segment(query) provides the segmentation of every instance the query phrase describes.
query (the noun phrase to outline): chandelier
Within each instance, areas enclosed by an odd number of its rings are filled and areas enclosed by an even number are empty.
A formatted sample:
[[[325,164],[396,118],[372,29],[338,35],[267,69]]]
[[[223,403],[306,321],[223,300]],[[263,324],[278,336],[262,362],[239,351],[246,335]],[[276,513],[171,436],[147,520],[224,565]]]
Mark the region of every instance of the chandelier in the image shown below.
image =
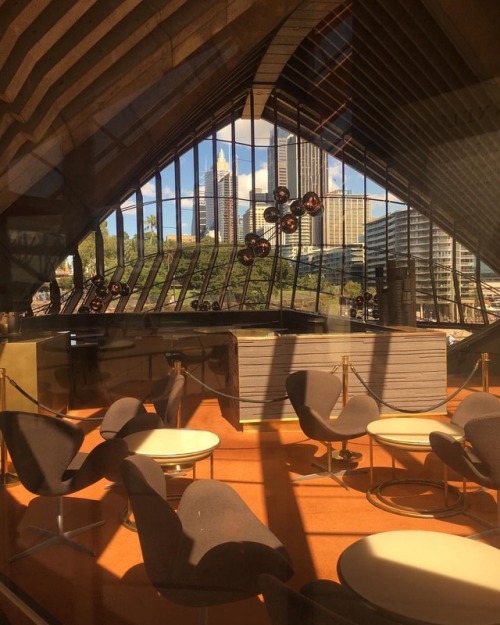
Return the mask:
[[[91,312],[98,313],[103,309],[105,299],[109,296],[113,298],[118,296],[122,297],[130,295],[130,289],[129,285],[123,282],[111,281],[107,286],[104,276],[97,274],[90,279],[91,284],[95,287],[95,295],[88,306],[81,306],[78,312],[82,314]]]
[[[279,186],[273,190],[274,205],[266,208],[263,213],[264,220],[270,224],[276,224],[277,231],[288,235],[293,234],[299,229],[300,218],[306,215],[316,217],[323,214],[324,208],[321,200],[317,193],[310,191],[304,194],[302,198],[290,200],[290,190],[284,186]],[[271,243],[265,238],[260,236],[256,233],[252,232],[245,235],[245,247],[237,252],[238,261],[245,266],[251,266],[256,258],[262,258],[268,256],[271,250]]]

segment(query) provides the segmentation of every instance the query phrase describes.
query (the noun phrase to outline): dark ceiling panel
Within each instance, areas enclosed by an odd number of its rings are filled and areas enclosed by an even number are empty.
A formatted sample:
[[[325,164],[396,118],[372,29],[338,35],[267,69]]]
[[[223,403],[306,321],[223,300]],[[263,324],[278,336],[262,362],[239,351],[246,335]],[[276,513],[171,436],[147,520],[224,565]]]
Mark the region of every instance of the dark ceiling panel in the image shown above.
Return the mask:
[[[415,207],[432,217],[443,228],[457,233],[459,240],[475,251],[482,242],[488,243],[480,250],[491,267],[500,268],[490,224],[499,225],[498,199],[500,195],[499,124],[499,83],[483,83],[473,71],[473,66],[436,22],[424,3],[401,0],[385,0],[381,2],[352,2],[327,18],[306,38],[284,69],[276,85],[283,100],[270,101],[264,114],[271,120],[274,106],[278,108],[278,118],[285,127],[293,128],[296,109],[311,109],[329,124],[315,125],[314,116],[302,115],[302,135],[334,153],[345,138],[347,162],[358,169],[363,167],[366,154],[386,164],[381,177],[375,181],[383,185],[387,176],[390,189],[395,193],[406,187],[403,182],[411,183],[420,202]],[[478,204],[487,219],[470,222],[471,211],[478,210]]]
[[[203,134],[242,111],[252,89],[271,93],[262,116],[294,132],[299,120],[301,136],[336,154],[344,147],[346,164],[362,168],[368,161],[375,180],[401,195],[411,182],[414,204],[473,250],[480,249],[484,261],[500,272],[496,233],[500,223],[498,200],[500,193],[500,3],[496,0],[373,0],[331,1],[332,12],[324,19],[328,4],[303,0],[144,0],[74,1],[69,4],[45,0],[21,0],[0,4],[0,215],[58,215],[61,237],[49,266],[73,249],[77,241],[137,184]],[[322,18],[301,43],[278,50],[275,42],[288,41],[295,17],[301,37],[307,13],[320,7]],[[283,68],[277,80],[264,86],[262,68],[276,60]]]

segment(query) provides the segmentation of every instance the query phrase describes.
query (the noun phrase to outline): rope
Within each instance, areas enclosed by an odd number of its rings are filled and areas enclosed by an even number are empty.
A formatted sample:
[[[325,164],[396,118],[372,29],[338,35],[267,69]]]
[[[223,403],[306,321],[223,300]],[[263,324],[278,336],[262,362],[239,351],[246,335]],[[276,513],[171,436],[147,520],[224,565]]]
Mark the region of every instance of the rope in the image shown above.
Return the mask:
[[[257,400],[230,395],[211,387],[200,380],[194,376],[184,368],[182,368],[182,372],[205,388],[211,391],[217,395],[230,399],[241,402],[256,403],[271,403],[284,401],[288,399],[288,395],[285,396],[267,400],[263,399],[261,400]],[[334,365],[329,373],[334,373],[338,369],[338,365]]]
[[[400,412],[409,413],[425,413],[436,409],[448,402],[461,392],[467,385],[477,370],[481,359],[478,359],[470,374],[461,387],[460,387],[449,396],[442,401],[430,407],[423,409],[415,409],[415,410],[399,408],[382,400],[378,395],[371,390],[355,369],[353,365],[351,365],[351,369],[357,378],[368,392],[371,395],[379,402],[387,407]]]
[[[31,396],[25,391],[11,378],[5,373],[5,377],[15,389],[30,401],[36,405],[40,408],[51,413],[56,416],[61,418],[65,418],[77,421],[102,421],[103,417],[79,417],[66,414],[56,411],[49,407],[43,404]]]
[[[220,396],[242,402],[257,403],[271,403],[284,401],[289,398],[287,395],[278,398],[266,400],[265,399],[259,400],[255,400],[247,398],[243,398],[227,394],[220,391],[211,387],[200,380],[194,376],[185,369],[181,370],[189,377],[194,380],[202,386]]]
[[[369,387],[356,370],[351,363],[351,370],[363,386],[372,397],[381,404],[391,409],[399,412],[416,414],[430,412],[440,407],[458,395],[467,385],[477,370],[481,361],[480,357],[476,362],[470,374],[462,385],[454,392],[442,401],[430,407],[422,409],[410,409],[400,408],[386,402],[373,391]],[[228,394],[218,390],[206,384],[194,376],[183,367],[182,372],[189,377],[205,388],[218,395],[235,401],[261,404],[281,402],[288,399],[288,395],[272,399],[256,399],[244,398]],[[46,406],[31,396],[25,391],[11,378],[5,374],[5,377],[17,391],[40,408],[53,414],[58,417],[79,421],[102,421],[103,417],[79,417],[62,413],[54,410]],[[336,365],[332,368],[331,373],[337,371],[338,365]]]

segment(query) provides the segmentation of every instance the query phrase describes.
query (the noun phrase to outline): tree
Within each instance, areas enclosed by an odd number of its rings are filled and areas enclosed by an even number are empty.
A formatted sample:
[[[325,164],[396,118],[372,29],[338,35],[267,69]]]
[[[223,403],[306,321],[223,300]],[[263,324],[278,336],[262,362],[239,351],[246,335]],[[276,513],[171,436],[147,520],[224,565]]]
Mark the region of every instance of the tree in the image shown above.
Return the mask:
[[[145,220],[145,229],[150,232],[149,233],[149,237],[151,241],[156,235],[157,227],[157,220],[156,215],[148,215]]]
[[[353,281],[349,281],[345,283],[343,291],[345,296],[353,299],[360,295],[361,295],[361,283]]]

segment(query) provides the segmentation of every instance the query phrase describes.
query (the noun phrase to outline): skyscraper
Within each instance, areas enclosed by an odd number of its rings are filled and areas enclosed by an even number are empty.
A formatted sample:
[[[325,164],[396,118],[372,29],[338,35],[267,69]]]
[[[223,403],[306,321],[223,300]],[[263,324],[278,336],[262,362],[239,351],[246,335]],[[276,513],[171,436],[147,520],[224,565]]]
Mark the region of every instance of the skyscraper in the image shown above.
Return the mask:
[[[372,202],[363,195],[352,194],[348,191],[345,195],[340,191],[334,191],[323,195],[324,213],[323,242],[329,246],[338,246],[356,244],[363,241],[365,229],[365,219],[368,224],[372,219]]]
[[[218,229],[219,241],[228,243],[234,241],[235,208],[234,203],[236,173],[232,171],[229,164],[226,160],[222,147],[218,156],[217,163],[204,173],[205,198],[206,218],[206,226],[208,231]]]
[[[255,206],[255,223],[254,220],[253,208],[249,208],[243,215],[242,220],[242,230],[244,234],[254,232],[268,239],[273,239],[275,233],[276,227],[275,225],[266,222],[263,215],[264,211],[269,204],[268,194],[263,193],[261,189],[256,189],[256,192],[250,191],[250,198],[251,204]]]
[[[199,192],[198,207],[200,236],[202,237],[206,235],[208,231],[207,224],[206,216],[205,195],[205,190],[203,185],[200,185]],[[193,212],[191,226],[191,234],[196,237],[196,218],[195,211],[193,208]]]
[[[272,191],[278,186],[287,186],[288,180],[288,175],[287,164],[288,160],[287,151],[287,138],[289,133],[280,128],[277,131],[277,146],[276,151],[274,145],[274,132],[270,133],[270,147],[268,148],[267,159],[268,183],[268,189],[270,200],[272,200]]]
[[[435,311],[434,293],[436,294],[439,311],[443,317],[454,318],[453,294],[455,290],[452,268],[455,267],[462,302],[472,305],[475,297],[474,284],[467,276],[473,277],[475,268],[475,256],[438,227],[430,222],[428,218],[413,209],[402,209],[368,223],[366,229],[366,244],[367,274],[369,279],[374,279],[376,266],[385,266],[387,257],[396,259],[397,264],[405,264],[409,255],[415,259],[416,292],[417,302],[420,308],[420,316],[426,317],[429,311]],[[429,258],[439,259],[439,264],[435,262],[429,272]]]
[[[319,148],[313,144],[302,141],[299,146],[297,137],[280,128],[277,135],[277,148],[274,147],[274,133],[270,137],[271,145],[268,150],[268,187],[270,194],[277,185],[286,186],[289,190],[292,198],[302,197],[307,191],[314,191],[320,195],[328,191],[323,185],[327,185],[328,175],[328,156]],[[283,236],[283,245],[287,248],[287,252],[292,255],[299,244],[299,235],[302,248],[321,242],[321,220],[301,218],[301,232]]]

